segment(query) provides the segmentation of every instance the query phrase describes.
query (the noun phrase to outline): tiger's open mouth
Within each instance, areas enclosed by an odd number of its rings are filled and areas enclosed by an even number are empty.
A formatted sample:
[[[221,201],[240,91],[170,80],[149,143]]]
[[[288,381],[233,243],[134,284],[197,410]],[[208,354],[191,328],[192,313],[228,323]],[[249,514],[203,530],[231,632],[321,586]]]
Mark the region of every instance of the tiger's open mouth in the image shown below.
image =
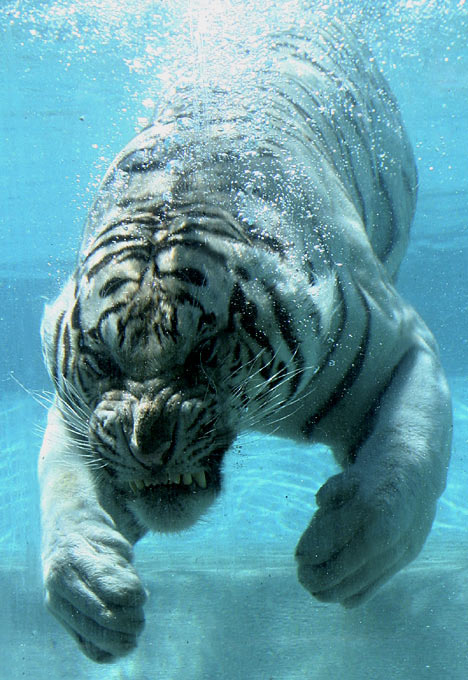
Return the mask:
[[[207,489],[207,480],[205,470],[192,473],[174,474],[165,482],[155,482],[154,480],[144,479],[131,480],[128,483],[133,493],[136,494],[145,488],[152,489],[163,487],[169,487],[173,486],[198,488],[203,489]]]
[[[222,473],[221,466],[213,464],[203,471],[167,474],[166,479],[145,477],[124,482],[125,486],[128,490],[127,494],[128,507],[143,527],[152,531],[165,532],[171,532],[183,530],[193,525],[215,500],[221,489],[222,483]]]

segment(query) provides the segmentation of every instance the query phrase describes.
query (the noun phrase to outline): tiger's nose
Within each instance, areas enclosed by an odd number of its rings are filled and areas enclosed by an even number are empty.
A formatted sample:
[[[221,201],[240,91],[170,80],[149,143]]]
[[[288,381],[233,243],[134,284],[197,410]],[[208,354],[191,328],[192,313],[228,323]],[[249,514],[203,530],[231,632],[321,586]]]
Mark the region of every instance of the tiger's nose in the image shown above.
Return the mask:
[[[133,426],[130,441],[130,448],[134,457],[143,464],[155,466],[166,465],[173,457],[182,458],[187,444],[188,432],[192,438],[198,430],[196,426],[203,412],[203,404],[198,398],[184,399],[183,394],[171,392],[169,388],[163,390],[155,397],[137,402],[132,406]]]
[[[171,413],[166,410],[162,412],[154,408],[154,406],[140,407],[139,412],[134,422],[133,430],[130,441],[130,449],[137,460],[144,464],[159,465],[166,465],[170,460],[172,453],[176,446],[176,442],[177,418]]]

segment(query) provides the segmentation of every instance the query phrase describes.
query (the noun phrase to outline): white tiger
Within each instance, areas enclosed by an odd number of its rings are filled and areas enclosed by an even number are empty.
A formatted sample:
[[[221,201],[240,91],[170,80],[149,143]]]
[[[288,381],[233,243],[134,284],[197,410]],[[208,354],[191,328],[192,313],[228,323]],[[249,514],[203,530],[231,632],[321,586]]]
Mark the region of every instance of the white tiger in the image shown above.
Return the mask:
[[[144,589],[132,564],[132,545],[147,531],[176,531],[194,523],[221,491],[223,455],[240,432],[253,427],[298,441],[323,442],[330,446],[343,469],[317,492],[318,509],[296,548],[299,581],[318,599],[354,607],[417,555],[433,522],[437,499],[445,486],[451,436],[451,406],[434,339],[415,311],[398,296],[393,284],[406,244],[415,204],[417,179],[412,154],[396,105],[374,61],[358,39],[334,22],[306,35],[291,32],[271,37],[271,68],[257,71],[247,82],[200,93],[186,86],[170,94],[153,122],[122,151],[108,171],[89,216],[76,269],[57,301],[46,308],[42,328],[45,359],[56,390],[39,459],[43,542],[42,556],[47,605],[94,661],[110,661],[134,648],[143,625]]]

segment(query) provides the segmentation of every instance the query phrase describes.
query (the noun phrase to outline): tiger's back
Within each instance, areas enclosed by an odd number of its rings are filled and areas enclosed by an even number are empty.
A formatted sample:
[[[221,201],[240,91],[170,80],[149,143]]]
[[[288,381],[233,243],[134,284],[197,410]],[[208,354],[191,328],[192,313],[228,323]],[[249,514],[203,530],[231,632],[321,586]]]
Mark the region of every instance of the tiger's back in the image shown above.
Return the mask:
[[[342,209],[333,194],[330,179],[353,205],[357,220],[363,224],[375,252],[393,279],[404,254],[416,203],[417,177],[412,151],[397,105],[373,57],[364,42],[332,21],[326,28],[319,25],[311,30],[312,35],[285,33],[270,37],[268,45],[268,64],[239,81],[233,75],[229,89],[214,84],[199,92],[198,85],[170,91],[160,104],[154,123],[128,144],[109,169],[87,224],[84,243],[101,228],[106,210],[114,214],[117,196],[120,203],[162,205],[168,202],[190,200],[194,194],[202,198],[211,195],[237,217],[256,213],[257,206],[248,200],[257,198],[276,205],[290,214],[294,235],[300,239],[304,232],[336,227]],[[273,224],[269,229],[279,237],[289,238],[285,224]]]

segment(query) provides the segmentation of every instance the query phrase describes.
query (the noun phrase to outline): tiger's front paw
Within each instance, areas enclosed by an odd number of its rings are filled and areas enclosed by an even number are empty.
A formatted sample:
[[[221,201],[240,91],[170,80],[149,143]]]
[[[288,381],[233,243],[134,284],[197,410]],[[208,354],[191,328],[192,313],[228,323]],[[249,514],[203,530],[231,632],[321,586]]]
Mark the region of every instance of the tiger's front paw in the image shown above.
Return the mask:
[[[435,512],[435,502],[422,499],[407,498],[394,479],[364,479],[352,471],[348,470],[329,479],[317,493],[318,510],[300,540],[296,549],[299,582],[316,598],[325,602],[338,602],[347,607],[354,607],[369,599],[380,586],[418,554],[431,527]]]
[[[132,563],[132,547],[119,533],[109,526],[98,524],[86,524],[62,535],[44,557],[44,580],[46,591],[46,603],[49,609],[77,641],[85,654],[96,662],[109,662],[127,654],[135,648],[138,637],[144,626],[143,604],[147,596]]]

